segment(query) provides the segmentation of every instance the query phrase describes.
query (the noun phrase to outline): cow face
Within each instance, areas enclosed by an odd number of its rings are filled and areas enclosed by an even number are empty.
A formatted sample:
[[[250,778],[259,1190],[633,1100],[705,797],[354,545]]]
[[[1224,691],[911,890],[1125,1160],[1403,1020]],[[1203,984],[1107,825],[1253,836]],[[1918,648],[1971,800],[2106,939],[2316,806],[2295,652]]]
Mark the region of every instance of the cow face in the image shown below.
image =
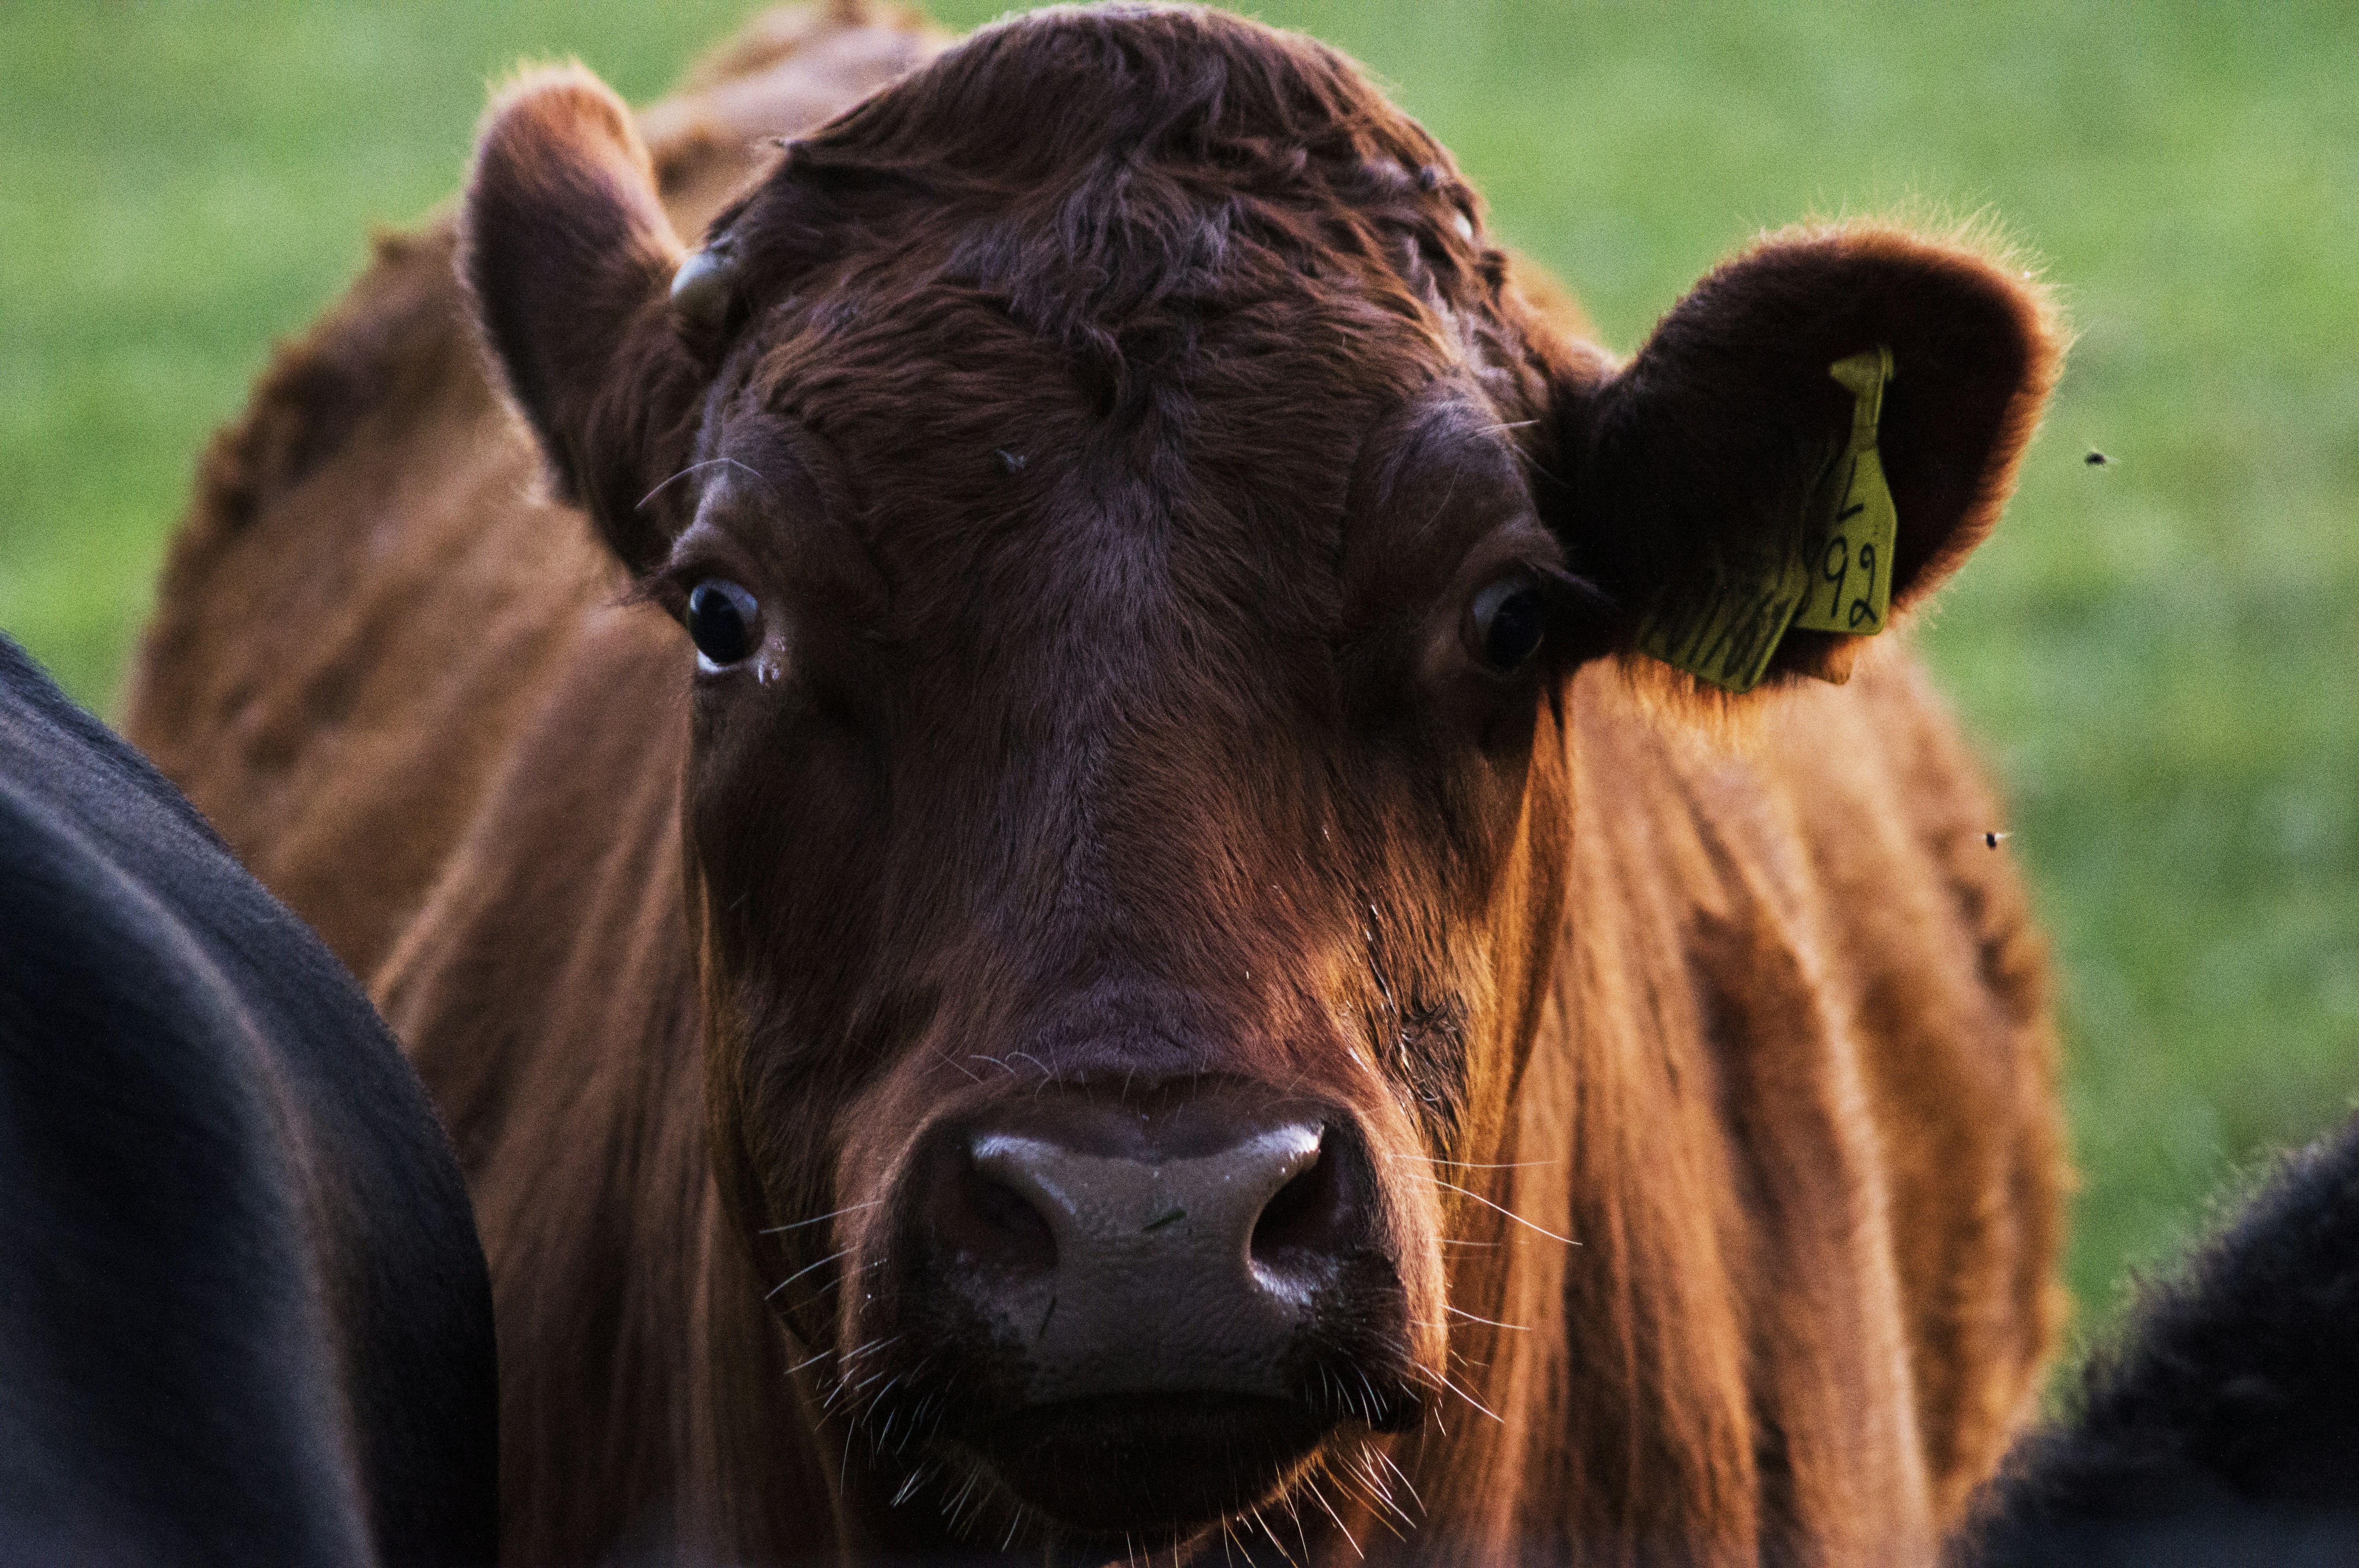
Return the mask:
[[[2036,300],[1980,258],[1872,228],[1772,241],[1706,280],[1627,368],[1564,338],[1524,302],[1442,151],[1318,46],[1212,14],[1128,10],[1048,16],[994,28],[802,143],[685,258],[668,230],[625,111],[578,71],[527,79],[495,110],[467,200],[465,270],[486,335],[556,473],[650,596],[679,619],[695,689],[684,820],[702,957],[716,1172],[785,1322],[815,1359],[857,1491],[1085,1547],[1174,1540],[1252,1509],[1372,1436],[1416,1424],[1451,1385],[1447,1321],[1471,1283],[1444,1246],[1480,1190],[1540,1021],[1565,907],[1571,800],[1565,699],[1580,665],[1629,651],[1645,611],[1793,524],[1854,409],[1829,362],[1882,345],[1901,366],[1883,413],[1885,462],[1904,529],[1889,568],[1895,606],[1926,591],[1990,524],[2047,372]],[[1841,674],[1852,638],[1794,632],[1775,671]]]

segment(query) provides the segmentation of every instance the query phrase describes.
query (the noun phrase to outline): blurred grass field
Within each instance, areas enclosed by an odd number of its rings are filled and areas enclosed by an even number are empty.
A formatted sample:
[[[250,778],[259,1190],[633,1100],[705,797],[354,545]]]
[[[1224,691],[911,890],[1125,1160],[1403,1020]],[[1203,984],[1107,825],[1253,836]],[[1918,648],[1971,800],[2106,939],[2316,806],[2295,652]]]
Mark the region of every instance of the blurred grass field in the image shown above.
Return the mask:
[[[2124,1266],[2171,1250],[2239,1166],[2338,1121],[2359,1089],[2359,10],[2331,5],[2158,11],[2034,4],[1889,9],[1813,4],[1741,10],[1305,0],[1259,9],[1355,53],[1452,148],[1494,204],[1495,228],[1578,289],[1610,345],[1633,348],[1684,286],[1756,229],[1811,215],[1896,208],[1992,216],[2044,265],[2082,337],[2006,526],[1950,593],[1923,643],[2013,796],[2015,838],[2062,959],[2069,1107],[2082,1175],[2068,1277],[2088,1315],[2112,1303]],[[370,226],[412,223],[455,189],[486,81],[521,55],[575,54],[642,102],[745,13],[737,0],[509,4],[0,5],[0,622],[90,704],[107,708],[203,439],[239,406],[273,340],[299,330],[356,271]],[[997,5],[937,0],[933,13],[956,27],[988,19]]]

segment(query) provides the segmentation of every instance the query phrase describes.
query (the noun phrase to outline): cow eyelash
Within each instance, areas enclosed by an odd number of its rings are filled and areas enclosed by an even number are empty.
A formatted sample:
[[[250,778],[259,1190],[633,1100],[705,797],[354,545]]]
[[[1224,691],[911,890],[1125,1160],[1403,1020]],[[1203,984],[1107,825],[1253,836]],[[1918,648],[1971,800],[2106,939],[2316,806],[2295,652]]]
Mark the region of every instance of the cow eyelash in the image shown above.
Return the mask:
[[[684,584],[669,571],[658,571],[633,580],[611,601],[614,608],[626,608],[649,604],[656,606],[676,621],[682,618],[692,584]]]
[[[690,598],[698,585],[712,578],[741,582],[753,580],[743,564],[722,552],[701,550],[695,554],[663,564],[635,581],[616,601],[621,604],[652,603],[677,621],[685,622]]]

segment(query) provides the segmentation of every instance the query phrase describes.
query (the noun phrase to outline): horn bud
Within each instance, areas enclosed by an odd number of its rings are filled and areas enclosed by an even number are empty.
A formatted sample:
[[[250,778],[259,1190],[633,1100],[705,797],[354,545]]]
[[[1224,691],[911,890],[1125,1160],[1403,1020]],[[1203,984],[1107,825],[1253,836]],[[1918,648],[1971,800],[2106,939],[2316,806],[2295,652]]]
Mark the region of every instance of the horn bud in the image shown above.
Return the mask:
[[[702,334],[718,331],[724,325],[734,300],[737,279],[737,266],[733,248],[722,240],[689,254],[677,269],[669,289],[669,306],[678,322]]]

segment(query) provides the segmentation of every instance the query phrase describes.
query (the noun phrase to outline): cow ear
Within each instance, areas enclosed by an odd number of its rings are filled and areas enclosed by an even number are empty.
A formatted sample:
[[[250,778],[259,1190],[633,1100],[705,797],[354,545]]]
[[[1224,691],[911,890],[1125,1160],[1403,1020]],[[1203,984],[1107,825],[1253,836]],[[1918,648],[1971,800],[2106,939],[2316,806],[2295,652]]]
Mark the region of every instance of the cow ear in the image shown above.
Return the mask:
[[[1632,611],[1629,649],[1731,693],[1792,673],[1843,680],[1864,641],[1947,579],[1994,526],[2060,362],[2060,338],[2044,294],[2027,274],[1965,244],[1932,242],[1889,225],[1851,224],[1775,234],[1712,273],[1663,319],[1640,352],[1617,372],[1577,362],[1555,384],[1567,546],[1576,568]]]
[[[584,508],[610,546],[635,573],[659,562],[674,533],[662,501],[646,503],[649,492],[687,460],[706,373],[683,339],[669,297],[684,256],[657,195],[651,160],[625,105],[588,70],[574,66],[527,70],[495,96],[481,134],[462,211],[459,267],[480,330],[506,385],[538,437],[561,497]]]

